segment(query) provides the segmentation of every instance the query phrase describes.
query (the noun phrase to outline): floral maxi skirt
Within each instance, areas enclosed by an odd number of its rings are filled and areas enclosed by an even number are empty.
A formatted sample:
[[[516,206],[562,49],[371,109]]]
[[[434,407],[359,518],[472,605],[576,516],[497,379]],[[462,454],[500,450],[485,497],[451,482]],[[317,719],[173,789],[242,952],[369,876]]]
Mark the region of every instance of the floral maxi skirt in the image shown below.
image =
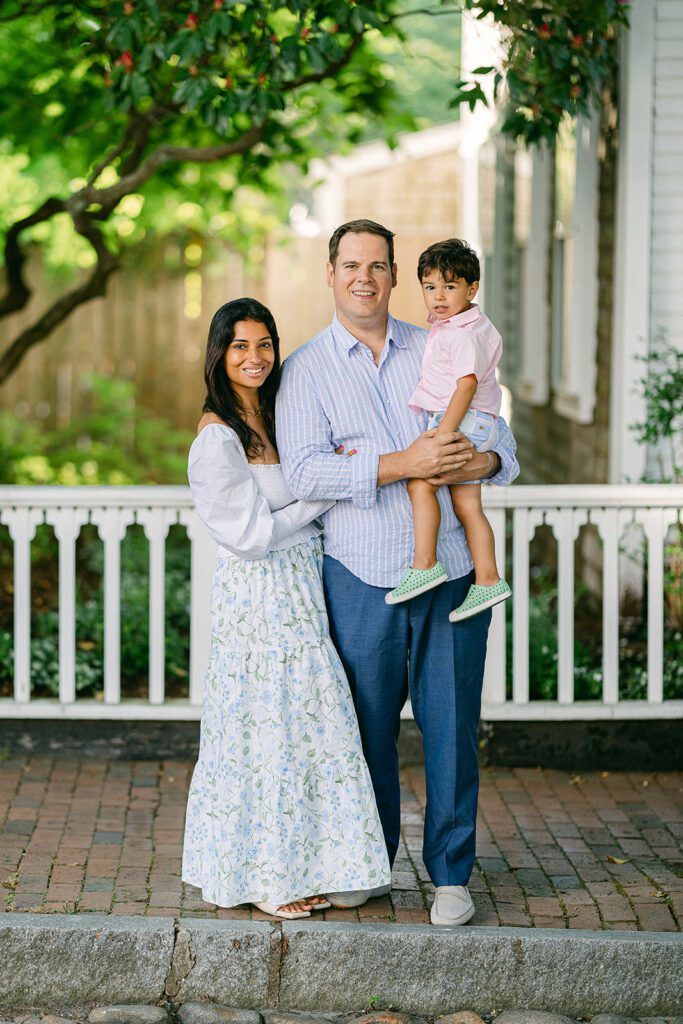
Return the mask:
[[[329,634],[321,577],[321,542],[313,540],[255,559],[219,558],[213,583],[211,617],[211,653],[206,677],[199,757],[188,796],[182,880],[201,889],[204,900],[225,907],[256,901],[280,904],[318,893],[376,887],[390,882],[390,867],[347,679]]]

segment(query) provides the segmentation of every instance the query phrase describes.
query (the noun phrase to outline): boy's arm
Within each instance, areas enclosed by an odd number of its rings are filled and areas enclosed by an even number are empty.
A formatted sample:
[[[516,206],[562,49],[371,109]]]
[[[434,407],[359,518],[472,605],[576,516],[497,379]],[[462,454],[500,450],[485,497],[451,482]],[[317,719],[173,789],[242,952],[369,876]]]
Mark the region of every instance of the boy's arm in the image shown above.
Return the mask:
[[[452,432],[457,430],[469,408],[477,388],[478,381],[476,375],[472,373],[457,379],[457,385],[439,425],[436,432]]]

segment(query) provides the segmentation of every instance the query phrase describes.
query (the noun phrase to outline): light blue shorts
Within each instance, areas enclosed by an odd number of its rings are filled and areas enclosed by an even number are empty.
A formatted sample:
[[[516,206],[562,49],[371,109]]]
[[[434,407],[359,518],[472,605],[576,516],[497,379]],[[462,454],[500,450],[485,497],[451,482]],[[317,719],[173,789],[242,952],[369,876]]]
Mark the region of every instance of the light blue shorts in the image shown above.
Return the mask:
[[[498,426],[496,417],[486,412],[469,409],[458,428],[472,443],[479,452],[485,452],[493,450],[498,440]],[[431,430],[437,427],[443,418],[444,411],[430,412],[430,418],[427,429]]]

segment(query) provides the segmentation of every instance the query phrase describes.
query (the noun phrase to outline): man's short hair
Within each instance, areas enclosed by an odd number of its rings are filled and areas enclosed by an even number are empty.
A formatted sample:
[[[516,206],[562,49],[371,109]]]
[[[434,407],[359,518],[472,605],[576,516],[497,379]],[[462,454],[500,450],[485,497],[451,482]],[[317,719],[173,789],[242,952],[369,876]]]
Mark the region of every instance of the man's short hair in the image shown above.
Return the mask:
[[[382,225],[369,219],[356,219],[340,225],[333,233],[329,241],[329,262],[334,266],[338,253],[341,239],[348,233],[367,233],[380,236],[387,242],[390,267],[394,265],[394,233]]]
[[[480,281],[480,266],[477,254],[464,240],[452,238],[432,244],[419,256],[417,268],[417,275],[420,282],[429,271],[437,270],[447,282],[459,277],[463,279],[469,284]]]

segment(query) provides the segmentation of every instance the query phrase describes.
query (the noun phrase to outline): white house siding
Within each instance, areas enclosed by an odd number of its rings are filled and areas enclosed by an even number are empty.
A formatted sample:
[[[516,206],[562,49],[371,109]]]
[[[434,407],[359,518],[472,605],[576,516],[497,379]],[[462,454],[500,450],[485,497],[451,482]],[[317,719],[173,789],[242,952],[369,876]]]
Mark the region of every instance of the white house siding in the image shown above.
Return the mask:
[[[683,0],[655,0],[655,34],[652,205],[650,342],[663,328],[666,332],[668,340],[683,351],[683,222]]]

